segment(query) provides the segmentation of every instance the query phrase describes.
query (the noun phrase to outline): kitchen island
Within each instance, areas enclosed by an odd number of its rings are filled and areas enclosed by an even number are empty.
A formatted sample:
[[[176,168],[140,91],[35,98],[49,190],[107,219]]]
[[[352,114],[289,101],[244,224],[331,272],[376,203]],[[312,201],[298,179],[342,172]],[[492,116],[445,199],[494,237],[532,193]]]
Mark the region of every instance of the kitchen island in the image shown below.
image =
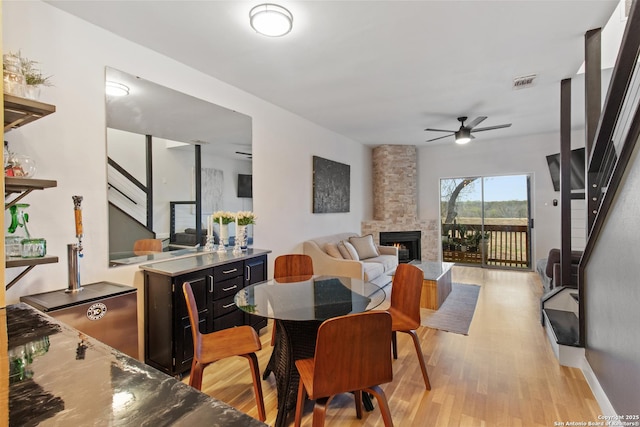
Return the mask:
[[[21,303],[6,307],[7,329],[7,342],[0,344],[8,347],[9,371],[9,426],[81,426],[85,425],[124,426],[236,426],[241,427],[266,426],[263,423],[219,401],[76,330],[25,304]]]

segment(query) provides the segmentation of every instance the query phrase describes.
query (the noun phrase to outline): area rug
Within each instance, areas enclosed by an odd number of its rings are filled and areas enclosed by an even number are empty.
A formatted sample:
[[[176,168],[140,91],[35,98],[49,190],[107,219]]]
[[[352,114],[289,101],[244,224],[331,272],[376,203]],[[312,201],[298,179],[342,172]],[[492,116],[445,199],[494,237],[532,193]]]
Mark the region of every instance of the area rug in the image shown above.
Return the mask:
[[[474,314],[478,297],[481,286],[470,284],[453,283],[451,292],[441,307],[437,310],[421,309],[421,322],[422,326],[459,334],[468,335],[469,328]]]

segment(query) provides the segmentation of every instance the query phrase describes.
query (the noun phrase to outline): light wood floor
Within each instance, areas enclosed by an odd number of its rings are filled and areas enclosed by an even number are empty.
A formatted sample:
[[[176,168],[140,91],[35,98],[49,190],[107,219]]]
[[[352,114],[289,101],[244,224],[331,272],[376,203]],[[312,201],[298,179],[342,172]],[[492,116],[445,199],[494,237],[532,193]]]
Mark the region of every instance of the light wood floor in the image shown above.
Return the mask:
[[[456,282],[482,285],[474,318],[467,336],[421,327],[419,333],[432,386],[432,391],[426,391],[410,338],[404,334],[398,334],[399,356],[394,363],[394,381],[382,386],[387,396],[394,423],[398,426],[506,426],[511,427],[554,426],[554,422],[581,421],[597,421],[600,409],[580,370],[560,366],[554,356],[539,321],[539,298],[542,292],[537,273],[494,270],[455,266],[452,279]],[[248,365],[244,358],[233,358],[217,362],[205,369],[203,391],[253,416],[257,416]],[[336,426],[383,426],[379,410],[364,413],[362,421],[356,418],[352,395],[347,394],[336,397],[329,408],[326,424]],[[267,416],[267,424],[274,425],[277,411],[277,399],[274,378],[272,374],[267,380],[262,382]],[[261,372],[266,365],[272,349],[270,345],[271,331],[271,325],[261,332],[263,348],[258,354]],[[311,406],[307,405],[303,426],[311,426]]]

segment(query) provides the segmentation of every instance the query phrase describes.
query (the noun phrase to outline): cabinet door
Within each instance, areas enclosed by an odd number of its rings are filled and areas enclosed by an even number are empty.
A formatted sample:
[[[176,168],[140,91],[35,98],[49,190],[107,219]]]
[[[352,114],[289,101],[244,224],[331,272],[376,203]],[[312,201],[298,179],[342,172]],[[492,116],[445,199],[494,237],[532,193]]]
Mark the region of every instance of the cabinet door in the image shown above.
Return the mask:
[[[260,282],[267,280],[267,273],[266,256],[261,256],[244,261],[245,269],[245,286]]]
[[[260,282],[267,280],[267,259],[266,254],[258,257],[247,260],[244,263],[244,272],[245,286]],[[267,327],[267,319],[263,317],[258,316],[247,313],[245,313],[245,324],[252,326],[258,333],[262,327]]]
[[[144,294],[145,304],[145,363],[173,376],[174,344],[174,302],[171,278],[162,275],[145,272],[145,290]]]
[[[174,296],[176,310],[174,314],[177,323],[175,326],[176,329],[174,346],[175,350],[175,361],[174,363],[175,371],[180,373],[190,368],[193,356],[193,340],[191,327],[182,286],[186,282],[190,282],[198,308],[199,324],[200,333],[206,333],[210,330],[212,323],[209,296],[211,270],[207,269],[186,275],[176,277],[174,280],[175,288]]]

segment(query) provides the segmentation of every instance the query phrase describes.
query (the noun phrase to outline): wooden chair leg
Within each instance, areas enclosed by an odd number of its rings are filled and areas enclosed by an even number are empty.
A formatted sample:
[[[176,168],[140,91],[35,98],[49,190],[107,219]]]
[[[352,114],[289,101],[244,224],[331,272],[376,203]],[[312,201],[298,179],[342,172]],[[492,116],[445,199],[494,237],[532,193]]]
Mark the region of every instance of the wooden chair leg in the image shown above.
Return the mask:
[[[398,358],[397,353],[397,340],[396,331],[393,331],[392,334],[392,342],[393,358],[396,359]]]
[[[402,331],[407,333],[411,336],[414,343],[414,346],[416,350],[418,361],[419,361],[423,377],[425,384],[427,390],[431,390],[430,382],[428,377],[426,365],[419,340],[414,329],[409,331]]]
[[[387,399],[385,394],[382,389],[378,386],[374,386],[370,388],[364,390],[374,395],[378,403],[384,423],[385,427],[393,427],[393,423]]]
[[[302,380],[300,378],[297,398],[295,416],[294,427],[301,427],[301,422],[302,414],[304,406],[306,394],[306,391]]]
[[[254,392],[257,406],[259,419],[264,422],[266,419],[266,413],[263,399],[263,395],[257,357],[254,352],[248,354],[242,355],[249,360],[250,370],[252,375]]]
[[[193,360],[189,378],[189,385],[197,390],[201,390],[203,375],[203,371],[206,366],[200,363],[194,358]]]
[[[357,390],[355,391],[354,392],[354,396],[356,408],[356,414],[358,419],[362,419],[362,405],[363,407],[362,400],[362,390]]]
[[[313,418],[312,427],[323,427],[325,422],[327,408],[332,398],[331,396],[327,398],[321,398],[316,400],[314,405],[313,414]]]

